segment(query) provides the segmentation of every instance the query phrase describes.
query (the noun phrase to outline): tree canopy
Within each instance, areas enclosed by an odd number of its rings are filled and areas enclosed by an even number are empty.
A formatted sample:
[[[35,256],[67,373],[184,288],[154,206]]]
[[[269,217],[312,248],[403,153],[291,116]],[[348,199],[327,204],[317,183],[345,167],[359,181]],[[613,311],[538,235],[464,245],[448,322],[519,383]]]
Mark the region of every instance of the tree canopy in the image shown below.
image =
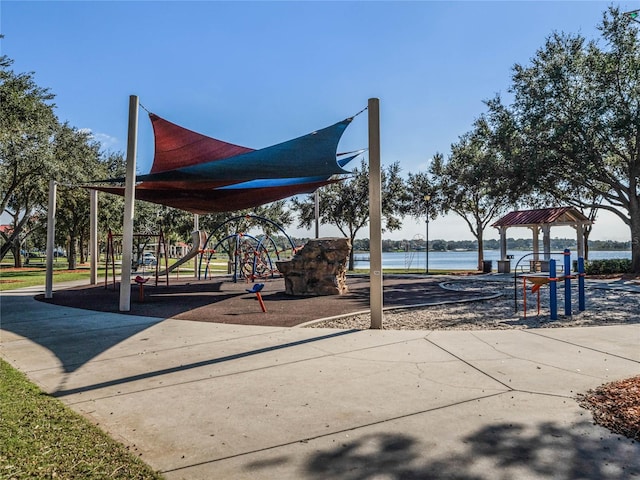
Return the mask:
[[[436,155],[430,167],[430,172],[435,180],[434,190],[438,193],[437,200],[441,213],[453,212],[463,219],[478,242],[478,270],[482,269],[484,256],[483,237],[486,228],[494,218],[504,212],[508,207],[513,205],[508,192],[504,185],[504,166],[503,158],[497,150],[492,147],[485,121],[482,117],[476,124],[474,130],[460,137],[459,141],[451,146],[452,153],[446,161],[442,155]]]
[[[495,142],[507,161],[512,192],[527,190],[557,202],[585,208],[600,208],[615,213],[630,229],[632,244],[632,270],[640,274],[640,44],[637,25],[616,7],[610,7],[603,16],[600,41],[587,40],[580,35],[553,33],[528,65],[515,64],[510,91],[513,95],[513,102],[507,106],[499,96],[488,102],[488,123],[494,134]]]
[[[58,125],[57,119],[54,113],[53,96],[48,90],[40,87],[36,84],[31,73],[18,74],[11,70],[12,60],[1,56],[0,61],[0,212],[6,212],[12,219],[12,228],[10,232],[1,232],[4,242],[0,248],[0,260],[10,251],[15,252],[16,266],[20,266],[20,248],[26,237],[42,225],[37,219],[42,213],[42,208],[46,199],[48,180],[54,174],[52,140]]]
[[[319,189],[319,220],[321,224],[327,224],[335,226],[343,235],[351,240],[352,246],[357,233],[369,223],[369,182],[368,167],[366,161],[362,159],[360,167],[353,170],[351,177],[329,185]],[[392,231],[401,228],[401,216],[406,210],[407,195],[403,179],[400,175],[400,163],[396,162],[383,168],[381,174],[382,212],[386,229]],[[315,201],[313,195],[308,195],[303,199],[295,198],[291,201],[298,212],[299,227],[310,228],[315,222]],[[349,263],[349,269],[353,270],[354,260],[352,248]]]

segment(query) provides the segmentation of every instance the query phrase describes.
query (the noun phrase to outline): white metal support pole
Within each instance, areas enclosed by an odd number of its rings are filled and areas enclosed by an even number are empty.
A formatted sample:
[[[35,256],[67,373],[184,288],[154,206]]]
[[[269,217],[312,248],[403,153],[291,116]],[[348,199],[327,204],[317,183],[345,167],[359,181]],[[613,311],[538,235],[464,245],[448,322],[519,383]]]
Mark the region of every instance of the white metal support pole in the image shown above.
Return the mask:
[[[379,99],[371,97],[368,101],[369,154],[369,200],[370,222],[370,295],[371,329],[383,329],[383,289],[382,256],[381,191],[380,131],[379,108]]]
[[[194,278],[198,279],[199,273],[198,268],[200,256],[202,255],[198,254],[194,256]],[[194,214],[194,226],[193,228],[194,232],[199,232],[199,216],[198,214]],[[202,249],[203,248],[203,244],[201,242],[198,248]],[[195,237],[193,237],[194,241],[193,248],[195,248]],[[199,234],[199,239],[203,238]]]
[[[53,296],[53,266],[55,242],[56,203],[57,185],[55,180],[50,180],[49,185],[48,210],[47,215],[46,263],[45,294],[45,298],[50,300]]]
[[[98,264],[99,257],[98,242],[98,190],[90,190],[90,284],[93,285],[97,284]]]
[[[138,105],[139,101],[137,96],[131,94],[129,104],[128,140],[126,166],[125,193],[124,222],[123,220],[123,243],[120,294],[119,311],[130,311],[131,283],[131,265],[133,245],[133,229],[136,171],[137,136],[138,118]]]

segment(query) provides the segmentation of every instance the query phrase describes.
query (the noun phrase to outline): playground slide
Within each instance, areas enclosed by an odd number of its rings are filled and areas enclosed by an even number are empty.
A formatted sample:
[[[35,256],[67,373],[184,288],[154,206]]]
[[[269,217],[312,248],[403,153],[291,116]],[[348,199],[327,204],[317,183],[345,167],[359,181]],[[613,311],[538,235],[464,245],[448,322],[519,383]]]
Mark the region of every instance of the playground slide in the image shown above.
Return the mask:
[[[169,267],[166,271],[163,271],[158,275],[161,276],[171,272],[178,267],[182,265],[196,257],[204,245],[207,239],[207,233],[201,230],[192,232],[192,240],[193,246],[191,250],[183,257],[175,263]]]

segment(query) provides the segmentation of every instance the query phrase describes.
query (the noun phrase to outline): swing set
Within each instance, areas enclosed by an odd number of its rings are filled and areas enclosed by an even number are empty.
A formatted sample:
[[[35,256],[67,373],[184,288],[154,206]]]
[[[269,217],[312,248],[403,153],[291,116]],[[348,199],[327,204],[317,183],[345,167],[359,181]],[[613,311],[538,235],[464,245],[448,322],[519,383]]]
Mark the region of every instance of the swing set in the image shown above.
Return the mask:
[[[132,235],[135,239],[144,238],[157,239],[155,251],[156,262],[155,263],[155,285],[157,286],[161,276],[166,277],[162,280],[169,286],[169,281],[167,248],[164,235],[162,231],[158,233],[152,234],[145,234],[141,233]],[[115,234],[109,228],[107,236],[105,279],[105,289],[108,288],[109,278],[109,271],[111,268],[112,280],[112,284],[114,291],[116,288],[115,258],[116,254],[114,243],[114,238],[122,238],[122,234]],[[160,260],[164,258],[164,268],[163,275],[160,275]],[[137,280],[144,277],[138,276],[135,281],[141,287],[147,281],[141,282]]]

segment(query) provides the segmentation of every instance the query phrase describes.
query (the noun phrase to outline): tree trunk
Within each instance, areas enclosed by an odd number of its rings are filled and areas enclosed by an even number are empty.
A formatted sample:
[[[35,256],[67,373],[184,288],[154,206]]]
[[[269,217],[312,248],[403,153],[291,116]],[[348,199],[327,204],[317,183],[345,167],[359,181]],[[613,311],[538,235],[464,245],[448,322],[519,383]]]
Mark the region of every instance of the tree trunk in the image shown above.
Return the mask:
[[[85,240],[83,235],[81,234],[79,237],[79,243],[80,263],[81,265],[85,263],[86,262],[85,251]]]
[[[631,199],[629,211],[630,216],[631,244],[631,251],[632,255],[631,264],[631,272],[636,275],[640,275],[640,199],[636,197]]]
[[[481,225],[477,225],[477,230],[478,234],[476,238],[477,238],[478,246],[478,271],[483,271],[483,261],[484,257],[483,253],[484,249],[483,244],[483,229]]]
[[[354,250],[353,246],[354,244],[355,236],[352,236],[350,240],[351,242],[351,247],[349,255],[349,258],[348,271],[353,271],[354,269],[355,262],[354,255]],[[370,249],[369,252],[370,254]]]
[[[584,243],[584,257],[583,257],[585,262],[588,261],[589,255],[589,246],[588,242],[589,240],[589,236],[591,232],[591,228],[589,227],[585,229],[583,233]]]
[[[13,252],[14,260],[14,267],[17,268],[22,268],[23,264],[22,262],[22,258],[20,244],[19,242],[12,244],[11,248],[9,249]]]
[[[6,255],[10,252],[13,252],[13,246],[9,240],[8,240],[1,246],[0,247],[0,260],[3,260]]]
[[[72,235],[69,239],[69,245],[67,258],[68,260],[68,270],[76,270],[76,238]]]

